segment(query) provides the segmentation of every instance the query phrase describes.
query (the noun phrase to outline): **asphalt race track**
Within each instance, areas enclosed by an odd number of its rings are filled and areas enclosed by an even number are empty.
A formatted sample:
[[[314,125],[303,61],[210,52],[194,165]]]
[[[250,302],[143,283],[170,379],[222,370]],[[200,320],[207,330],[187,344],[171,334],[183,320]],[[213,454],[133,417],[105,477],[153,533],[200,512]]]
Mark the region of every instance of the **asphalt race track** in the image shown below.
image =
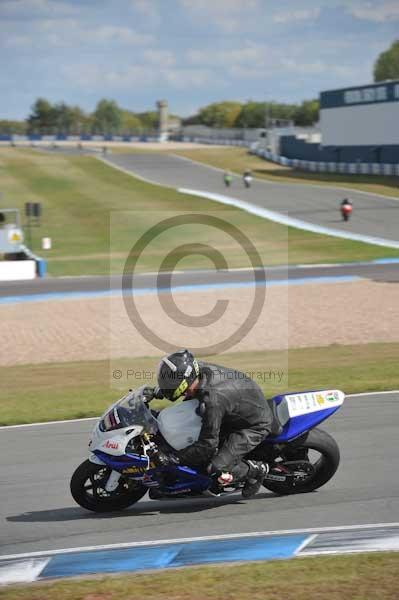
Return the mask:
[[[243,501],[238,493],[223,501],[216,499],[150,501],[145,498],[135,506],[120,513],[98,516],[75,505],[69,493],[69,479],[74,469],[87,455],[87,444],[93,420],[85,421],[0,429],[0,556],[26,552],[127,542],[161,540],[208,535],[289,529],[396,522],[399,511],[399,494],[397,436],[399,425],[399,393],[348,398],[342,409],[323,425],[334,436],[341,447],[341,466],[332,481],[315,493],[280,498],[266,491],[250,501]]]
[[[380,262],[290,267],[265,267],[266,281],[290,281],[328,277],[359,277],[376,281],[389,282],[399,282],[399,260],[391,262]],[[120,290],[122,283],[121,276],[84,276],[78,277],[39,278],[34,280],[0,282],[0,300],[12,297],[31,296],[45,294],[67,294],[73,292],[99,292],[109,290]],[[174,271],[172,279],[172,286],[200,285],[231,283],[238,283],[254,281],[253,270],[243,270],[218,271],[212,270]],[[157,288],[157,274],[149,273],[135,275],[134,283],[135,289]]]
[[[267,209],[283,213],[301,220],[335,229],[392,240],[399,241],[399,192],[397,199],[325,186],[288,183],[274,183],[258,179],[254,179],[251,189],[244,189],[240,177],[234,176],[232,186],[226,191],[220,171],[174,155],[150,153],[139,153],[107,155],[106,161],[152,182],[177,188],[185,188],[218,193],[249,202]],[[354,207],[352,219],[347,223],[343,223],[338,210],[340,200],[349,196],[353,201]]]
[[[376,394],[348,398],[342,409],[322,426],[336,438],[341,449],[341,466],[333,480],[320,490],[310,494],[280,497],[265,491],[245,502],[238,493],[223,500],[203,498],[193,500],[151,501],[145,498],[136,505],[120,513],[97,515],[84,510],[75,504],[69,493],[69,480],[73,471],[87,456],[87,445],[94,420],[0,429],[0,556],[28,552],[127,542],[161,540],[221,534],[396,522],[399,511],[399,493],[397,437],[399,426],[399,393]],[[311,222],[335,228],[343,228],[337,209],[339,201],[348,193],[354,202],[354,218],[344,227],[348,231],[399,240],[399,200],[317,186],[272,183],[256,180],[251,190],[245,190],[236,176],[228,195]],[[226,193],[220,172],[173,156],[137,153],[126,155],[109,155],[106,160],[152,181],[171,186]],[[20,296],[78,291],[97,291],[120,288],[120,277],[83,277],[35,280],[30,282],[5,282],[0,285],[0,297]],[[268,279],[296,279],[332,276],[354,276],[384,281],[399,281],[398,264],[368,264],[266,269]],[[254,277],[250,271],[208,272],[174,273],[175,284],[245,281]],[[137,280],[143,288],[155,286],[155,275],[143,274]]]

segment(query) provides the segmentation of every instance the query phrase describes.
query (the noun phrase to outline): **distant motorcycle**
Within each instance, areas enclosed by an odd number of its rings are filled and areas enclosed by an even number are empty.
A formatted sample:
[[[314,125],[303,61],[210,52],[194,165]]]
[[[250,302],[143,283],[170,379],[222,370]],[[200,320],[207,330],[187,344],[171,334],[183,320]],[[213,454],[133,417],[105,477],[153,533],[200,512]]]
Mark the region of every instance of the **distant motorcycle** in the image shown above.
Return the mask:
[[[342,217],[345,222],[349,221],[350,217],[352,213],[353,207],[352,203],[348,200],[345,200],[341,203],[340,208]]]
[[[244,173],[243,178],[244,185],[246,188],[250,188],[252,181],[252,176],[250,172],[249,171]]]
[[[224,176],[224,182],[226,187],[229,188],[231,185],[232,181],[232,177],[230,173],[225,173]]]
[[[107,512],[121,510],[137,502],[148,492],[151,499],[166,498],[172,499],[203,496],[223,496],[236,491],[243,486],[242,482],[234,482],[215,494],[212,490],[213,479],[205,472],[175,462],[162,467],[153,459],[158,449],[171,455],[198,440],[202,424],[198,400],[193,399],[176,404],[157,413],[149,409],[145,386],[131,391],[107,410],[95,426],[89,445],[90,457],[77,468],[71,478],[70,488],[74,500],[85,509],[96,512]],[[263,461],[271,467],[263,482],[263,486],[274,493],[283,495],[310,492],[322,486],[332,478],[338,467],[340,459],[339,449],[334,439],[317,425],[328,418],[340,408],[344,401],[345,394],[338,390],[326,391],[311,391],[276,396],[268,401],[274,417],[271,434],[254,450],[248,454],[246,458]]]

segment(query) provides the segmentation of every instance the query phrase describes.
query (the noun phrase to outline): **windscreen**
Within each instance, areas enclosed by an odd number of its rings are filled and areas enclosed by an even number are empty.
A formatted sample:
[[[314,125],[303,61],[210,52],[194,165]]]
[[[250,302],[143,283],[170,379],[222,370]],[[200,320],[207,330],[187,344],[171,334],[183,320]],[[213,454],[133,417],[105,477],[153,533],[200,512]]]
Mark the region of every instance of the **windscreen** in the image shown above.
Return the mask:
[[[144,400],[142,391],[143,388],[130,392],[111,407],[103,416],[100,422],[100,428],[103,432],[135,425],[143,426],[143,432],[151,434],[156,433],[158,428],[157,422]]]

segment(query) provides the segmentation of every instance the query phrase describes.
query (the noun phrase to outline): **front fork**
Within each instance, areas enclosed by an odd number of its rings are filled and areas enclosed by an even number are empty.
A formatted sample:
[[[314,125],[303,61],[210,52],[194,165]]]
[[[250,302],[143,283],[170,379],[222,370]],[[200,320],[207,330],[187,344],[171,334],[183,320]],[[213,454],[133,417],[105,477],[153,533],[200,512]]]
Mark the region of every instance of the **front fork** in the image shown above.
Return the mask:
[[[121,477],[121,473],[119,471],[113,470],[112,470],[105,486],[105,490],[108,492],[112,492],[115,491],[119,484],[119,481]]]
[[[108,493],[115,491],[118,486],[121,476],[121,472],[114,470],[112,470],[105,485],[105,489]],[[103,461],[93,453],[89,457],[90,463],[102,465],[107,466],[105,462]]]
[[[113,469],[110,474],[104,488],[106,492],[110,493],[114,492],[117,488],[119,484],[120,479],[122,475],[119,471]],[[143,446],[143,452],[147,459],[147,465],[146,470],[149,470],[150,464],[149,451],[153,450],[157,446],[150,439],[150,437],[145,433],[142,440]],[[89,460],[95,464],[105,465],[107,464],[103,461],[93,453],[89,456]]]

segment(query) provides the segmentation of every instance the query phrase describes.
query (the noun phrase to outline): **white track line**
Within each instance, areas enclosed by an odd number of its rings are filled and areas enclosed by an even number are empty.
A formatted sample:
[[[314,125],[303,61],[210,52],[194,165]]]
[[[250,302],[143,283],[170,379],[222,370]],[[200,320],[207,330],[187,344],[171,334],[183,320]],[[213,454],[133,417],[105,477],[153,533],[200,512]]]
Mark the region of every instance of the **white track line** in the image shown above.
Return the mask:
[[[312,535],[311,535],[304,540],[295,551],[294,554],[294,556],[296,556],[301,552],[310,544],[317,538],[318,534],[316,533]]]
[[[56,556],[54,555],[103,550],[108,550],[126,548],[132,548],[146,546],[153,546],[204,541],[211,541],[258,537],[267,537],[280,535],[313,534],[336,532],[342,531],[371,530],[381,528],[399,528],[399,522],[393,523],[363,524],[359,525],[337,526],[321,528],[292,529],[288,530],[262,531],[245,533],[216,535],[212,536],[205,536],[186,538],[180,538],[161,540],[135,542],[71,548],[9,555],[0,556],[0,561],[11,560],[26,558]]]
[[[4,430],[14,429],[19,428],[26,428],[39,426],[54,425],[73,423],[77,423],[81,422],[97,420],[99,417],[94,417],[55,421],[41,422],[35,423],[21,424],[5,426],[0,426],[0,433]],[[374,395],[378,395],[399,394],[399,390],[391,390],[387,391],[378,391],[348,394],[345,396],[346,398],[366,396]]]
[[[390,390],[388,391],[379,391],[371,392],[355,393],[346,395],[346,398],[355,397],[367,396],[372,395],[380,395],[395,394],[399,394],[399,390]]]
[[[391,240],[360,234],[346,232],[334,229],[293,218],[278,212],[269,210],[248,202],[225,196],[221,194],[196,190],[185,188],[175,188],[174,186],[166,185],[153,181],[117,165],[102,157],[97,157],[97,159],[110,166],[130,176],[150,184],[175,190],[183,194],[206,198],[223,204],[236,207],[246,212],[277,223],[313,233],[331,236],[389,248],[395,249],[399,249],[399,241]],[[325,186],[314,186],[310,185],[309,187],[321,187],[325,189]],[[384,198],[391,198],[386,196],[380,196]],[[368,194],[367,192],[359,192],[361,193]]]
[[[298,229],[318,234],[326,235],[349,240],[395,249],[399,249],[399,241],[386,239],[357,233],[346,232],[342,230],[335,229],[294,218],[282,213],[270,210],[252,203],[227,196],[218,193],[208,192],[186,188],[177,188],[180,193],[209,199],[228,206],[233,206],[246,212],[270,221]]]
[[[49,557],[41,560],[35,559],[28,559],[19,561],[13,564],[7,564],[2,565],[0,561],[0,585],[14,584],[19,583],[30,583],[35,581],[51,559]]]
[[[97,417],[82,418],[65,420],[33,423],[21,424],[5,426],[0,427],[0,434],[2,430],[20,428],[26,428],[40,426],[53,425],[73,423],[83,422],[87,421],[98,420],[99,416]]]

